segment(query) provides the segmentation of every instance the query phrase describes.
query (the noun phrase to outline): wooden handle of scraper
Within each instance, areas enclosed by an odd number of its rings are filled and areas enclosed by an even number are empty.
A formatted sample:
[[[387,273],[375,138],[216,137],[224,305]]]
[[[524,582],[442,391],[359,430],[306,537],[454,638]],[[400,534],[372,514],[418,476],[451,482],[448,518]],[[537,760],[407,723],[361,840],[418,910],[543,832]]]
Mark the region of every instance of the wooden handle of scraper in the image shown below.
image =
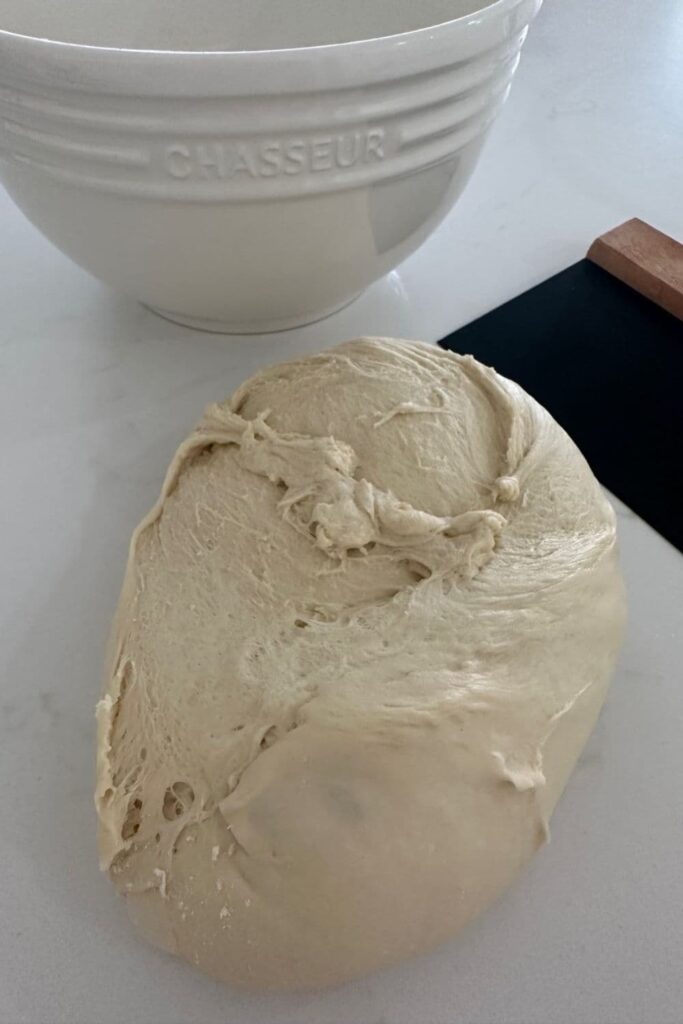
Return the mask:
[[[639,219],[632,219],[602,236],[593,243],[587,255],[589,260],[683,321],[683,245]]]

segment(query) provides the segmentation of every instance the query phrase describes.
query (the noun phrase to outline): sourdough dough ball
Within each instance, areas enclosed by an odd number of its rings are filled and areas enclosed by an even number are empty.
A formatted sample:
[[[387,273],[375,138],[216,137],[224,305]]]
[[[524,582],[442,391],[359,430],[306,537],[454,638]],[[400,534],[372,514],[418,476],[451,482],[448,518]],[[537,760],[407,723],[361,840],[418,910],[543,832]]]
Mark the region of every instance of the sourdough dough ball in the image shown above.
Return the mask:
[[[517,386],[472,359],[418,344],[366,339],[259,373],[224,404],[213,406],[173,459],[159,502],[135,532],[111,647],[105,696],[98,706],[99,742],[97,793],[101,859],[148,939],[227,982],[249,987],[310,988],[334,984],[426,949],[452,935],[500,894],[548,836],[548,820],[599,713],[621,637],[624,603],[616,550],[614,514],[581,454],[550,416]]]

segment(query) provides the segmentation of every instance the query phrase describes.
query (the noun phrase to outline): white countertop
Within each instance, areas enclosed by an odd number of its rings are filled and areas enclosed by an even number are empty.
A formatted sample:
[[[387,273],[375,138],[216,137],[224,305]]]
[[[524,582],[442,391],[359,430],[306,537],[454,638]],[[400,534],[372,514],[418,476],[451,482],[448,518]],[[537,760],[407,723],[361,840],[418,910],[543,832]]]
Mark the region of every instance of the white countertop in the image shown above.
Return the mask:
[[[252,997],[223,989],[137,941],[110,885],[97,873],[92,799],[93,709],[99,691],[103,643],[118,593],[129,533],[156,497],[167,461],[206,403],[227,396],[244,377],[264,364],[362,333],[436,339],[580,258],[595,235],[634,215],[683,238],[683,5],[677,0],[548,0],[529,38],[513,93],[463,200],[423,249],[344,312],[321,324],[285,335],[241,340],[193,333],[165,322],[98,284],[51,248],[0,193],[0,518],[0,1023],[9,1024],[493,1024],[679,1024],[683,1018],[683,868],[683,678],[683,557],[625,509],[620,510],[622,548],[631,597],[631,623],[622,661],[606,710],[554,819],[552,841],[501,903],[457,940],[430,956],[330,993],[304,997]]]

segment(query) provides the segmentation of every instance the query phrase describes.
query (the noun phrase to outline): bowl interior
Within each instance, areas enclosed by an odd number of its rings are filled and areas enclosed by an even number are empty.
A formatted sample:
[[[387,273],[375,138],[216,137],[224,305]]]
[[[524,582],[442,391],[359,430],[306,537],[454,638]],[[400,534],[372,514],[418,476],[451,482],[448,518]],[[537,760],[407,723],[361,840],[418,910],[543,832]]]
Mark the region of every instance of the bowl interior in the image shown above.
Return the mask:
[[[106,47],[153,50],[202,51],[234,51],[281,49],[337,43],[387,36],[427,27],[462,17],[492,5],[496,0],[0,0],[0,30],[59,41]]]

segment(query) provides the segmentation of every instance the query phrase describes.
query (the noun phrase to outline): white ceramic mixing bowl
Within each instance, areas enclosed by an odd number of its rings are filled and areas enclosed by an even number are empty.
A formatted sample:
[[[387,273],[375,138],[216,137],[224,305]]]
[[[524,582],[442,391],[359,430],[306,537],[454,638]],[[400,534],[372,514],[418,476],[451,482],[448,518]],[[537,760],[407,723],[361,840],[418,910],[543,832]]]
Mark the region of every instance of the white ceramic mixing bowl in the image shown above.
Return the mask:
[[[488,129],[506,97],[528,26],[543,0],[192,0],[0,0],[0,175],[11,196],[36,226],[66,254],[92,273],[172,319],[207,329],[243,332],[275,330],[315,320],[340,307],[418,248],[457,199],[473,168]]]

